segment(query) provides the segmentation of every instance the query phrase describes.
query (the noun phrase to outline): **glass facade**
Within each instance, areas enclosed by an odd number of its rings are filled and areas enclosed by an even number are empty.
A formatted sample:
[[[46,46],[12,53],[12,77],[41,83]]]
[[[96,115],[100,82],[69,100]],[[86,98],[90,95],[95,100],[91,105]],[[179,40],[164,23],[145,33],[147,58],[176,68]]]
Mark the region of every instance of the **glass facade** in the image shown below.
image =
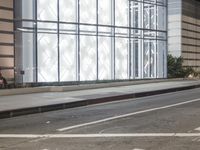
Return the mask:
[[[16,52],[21,54],[21,59],[16,61],[21,62],[16,65],[16,72],[24,72],[18,80],[22,82],[53,82],[76,81],[101,80],[132,79],[155,78],[166,78],[166,56],[167,52],[166,47],[167,36],[166,21],[166,16],[167,4],[166,0],[18,0],[16,6],[18,8],[15,17],[15,37],[21,37],[16,39],[15,43]]]

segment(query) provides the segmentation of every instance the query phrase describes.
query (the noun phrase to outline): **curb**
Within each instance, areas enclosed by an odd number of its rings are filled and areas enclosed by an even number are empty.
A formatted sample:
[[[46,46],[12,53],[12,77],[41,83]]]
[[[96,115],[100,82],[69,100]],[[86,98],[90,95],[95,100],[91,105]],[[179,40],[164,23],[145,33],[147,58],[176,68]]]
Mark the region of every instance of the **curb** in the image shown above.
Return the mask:
[[[50,86],[32,87],[25,88],[9,89],[4,89],[0,90],[0,96],[6,96],[24,94],[29,94],[47,92],[63,92],[74,91],[85,90],[94,89],[105,88],[116,87],[133,85],[144,84],[155,83],[164,82],[177,81],[181,81],[190,80],[188,79],[184,79],[180,78],[178,79],[166,79],[148,80],[141,80],[133,81],[115,82],[109,83],[91,84],[83,84],[77,85],[59,86]]]
[[[186,90],[198,88],[200,87],[200,83],[199,85],[194,85],[181,87],[166,89],[159,90],[153,91],[144,92],[138,93],[132,93],[119,95],[113,96],[102,97],[91,99],[83,100],[75,102],[65,103],[55,104],[51,105],[47,105],[34,107],[26,108],[11,110],[4,111],[0,112],[0,119],[15,117],[25,115],[40,113],[51,111],[66,109],[85,106],[96,104],[104,103],[114,101],[124,100],[132,98],[137,98],[155,95],[174,92]]]

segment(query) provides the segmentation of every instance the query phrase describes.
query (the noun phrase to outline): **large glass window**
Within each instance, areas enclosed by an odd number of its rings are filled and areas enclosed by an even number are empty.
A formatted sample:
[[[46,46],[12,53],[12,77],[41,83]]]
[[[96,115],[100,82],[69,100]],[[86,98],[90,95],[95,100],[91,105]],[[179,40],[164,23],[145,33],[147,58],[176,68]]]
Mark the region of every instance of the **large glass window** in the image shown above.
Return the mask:
[[[167,36],[166,25],[166,0],[77,0],[21,0],[15,7],[19,7],[21,4],[22,10],[18,9],[16,20],[16,36],[20,37],[16,42],[16,49],[17,55],[22,55],[23,60],[22,65],[18,70],[22,68],[25,72],[23,76],[24,82],[40,82],[75,81],[98,80],[127,79],[156,78],[166,77],[166,40]]]

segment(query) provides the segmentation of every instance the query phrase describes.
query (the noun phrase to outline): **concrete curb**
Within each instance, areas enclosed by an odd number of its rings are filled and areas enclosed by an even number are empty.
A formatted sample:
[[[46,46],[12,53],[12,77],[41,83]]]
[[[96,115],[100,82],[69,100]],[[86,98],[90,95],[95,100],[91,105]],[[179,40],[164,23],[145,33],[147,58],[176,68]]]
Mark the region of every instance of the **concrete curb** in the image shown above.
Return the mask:
[[[124,86],[135,85],[142,84],[155,83],[162,82],[179,81],[183,81],[188,80],[190,79],[185,79],[179,78],[181,79],[166,79],[148,80],[141,80],[118,82],[101,83],[97,84],[83,84],[77,85],[59,86],[50,86],[27,88],[8,89],[6,89],[0,90],[0,96],[6,96],[24,94],[40,93],[47,92],[63,92],[72,91],[85,90],[102,88],[106,88]]]
[[[72,108],[90,105],[115,101],[123,100],[133,98],[137,98],[141,97],[150,96],[154,95],[167,93],[180,91],[192,89],[200,87],[200,83],[199,85],[194,85],[181,87],[166,89],[145,92],[137,93],[122,94],[120,95],[100,97],[94,99],[90,99],[73,102],[56,104],[51,105],[47,105],[35,107],[26,108],[11,110],[4,111],[0,112],[0,119],[7,118],[9,118],[24,115],[39,113],[45,112],[58,110]]]

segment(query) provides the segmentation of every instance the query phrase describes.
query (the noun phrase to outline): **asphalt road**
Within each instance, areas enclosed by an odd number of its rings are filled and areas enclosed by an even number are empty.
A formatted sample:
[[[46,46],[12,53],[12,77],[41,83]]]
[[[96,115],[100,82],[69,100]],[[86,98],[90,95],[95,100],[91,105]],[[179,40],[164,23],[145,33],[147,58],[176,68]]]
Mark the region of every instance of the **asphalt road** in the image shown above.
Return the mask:
[[[77,108],[24,116],[0,120],[0,150],[91,150],[171,150],[200,150],[200,89],[189,90],[135,99],[131,99],[126,101],[122,101]]]

